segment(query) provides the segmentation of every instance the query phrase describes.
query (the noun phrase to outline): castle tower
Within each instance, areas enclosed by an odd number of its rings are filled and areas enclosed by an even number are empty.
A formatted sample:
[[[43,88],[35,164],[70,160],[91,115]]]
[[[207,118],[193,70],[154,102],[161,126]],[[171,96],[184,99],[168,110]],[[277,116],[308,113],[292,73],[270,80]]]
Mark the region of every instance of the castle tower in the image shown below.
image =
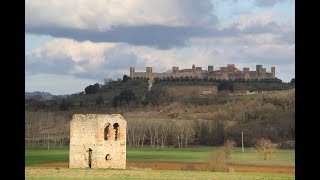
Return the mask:
[[[133,78],[135,71],[135,67],[130,67],[130,78]]]
[[[274,79],[275,77],[275,67],[271,67],[271,78]]]
[[[72,118],[70,125],[70,140],[69,163],[69,168],[117,168],[126,169],[126,128],[127,124],[125,119],[119,114],[75,114]]]
[[[208,72],[213,72],[213,66],[208,66]]]
[[[175,76],[176,75],[179,73],[179,67],[172,67],[172,72]]]
[[[262,68],[261,79],[266,79],[266,68]]]
[[[234,73],[235,69],[235,64],[227,64],[228,71]]]
[[[146,67],[146,78],[149,78],[150,80],[153,79],[152,71],[152,67]]]
[[[262,75],[262,65],[256,65],[256,78],[260,80]]]
[[[246,80],[251,78],[250,77],[249,68],[243,68],[244,77],[242,77]]]
[[[192,68],[195,72],[195,65],[193,63]]]
[[[235,69],[236,69],[234,64],[227,64],[227,72],[229,76],[228,78],[234,80],[235,78]]]
[[[221,72],[221,76],[220,79],[227,80],[229,79],[228,72],[228,71],[227,67],[220,67]]]

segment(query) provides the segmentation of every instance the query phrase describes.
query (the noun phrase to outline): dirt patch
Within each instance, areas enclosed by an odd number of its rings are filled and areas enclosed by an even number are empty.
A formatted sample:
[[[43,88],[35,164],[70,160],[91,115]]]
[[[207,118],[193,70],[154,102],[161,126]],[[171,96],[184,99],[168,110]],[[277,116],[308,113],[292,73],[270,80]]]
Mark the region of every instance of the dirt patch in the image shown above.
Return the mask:
[[[202,164],[182,163],[148,163],[144,162],[142,163],[138,162],[135,162],[131,163],[127,163],[127,167],[148,168],[150,168],[156,170],[193,170],[197,171],[206,170],[206,164]],[[264,166],[234,165],[227,165],[235,172],[245,172],[266,173],[275,173],[294,174],[295,172],[295,167],[279,166]]]
[[[160,163],[138,162],[130,162],[128,163],[127,164],[127,168],[142,168],[156,170],[190,170],[197,171],[206,170],[206,164],[202,164],[182,163]],[[291,175],[295,173],[295,167],[281,166],[265,166],[233,165],[227,165],[235,172],[244,172],[265,173],[278,173],[289,174]],[[68,163],[45,163],[47,164],[41,164],[35,165],[32,167],[57,167],[68,168]]]

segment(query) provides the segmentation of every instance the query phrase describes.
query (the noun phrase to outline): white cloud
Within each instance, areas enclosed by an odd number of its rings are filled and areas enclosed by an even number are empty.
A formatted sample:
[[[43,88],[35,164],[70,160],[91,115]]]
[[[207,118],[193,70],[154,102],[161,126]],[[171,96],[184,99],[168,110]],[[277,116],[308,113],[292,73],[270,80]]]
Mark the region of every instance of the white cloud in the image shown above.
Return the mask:
[[[93,70],[97,68],[106,61],[105,57],[104,52],[115,47],[116,45],[112,43],[93,43],[89,41],[80,42],[69,39],[61,38],[50,41],[43,46],[39,48],[34,49],[27,55],[28,63],[30,63],[38,61],[42,63],[50,64],[54,63],[59,59],[64,59],[71,62],[75,65],[73,69],[69,69],[69,73],[74,74],[87,72]],[[86,65],[79,66],[84,63]]]
[[[35,27],[55,27],[81,29],[86,29],[98,31],[105,31],[109,30],[114,26],[133,26],[152,25],[177,26],[185,26],[204,25],[209,24],[215,21],[215,17],[212,13],[212,3],[208,0],[197,1],[189,0],[163,0],[159,1],[141,0],[86,0],[70,0],[66,1],[48,0],[25,0],[25,9],[26,27],[32,26]]]
[[[179,66],[184,69],[194,64],[205,67],[208,65],[224,66],[228,63],[232,63],[239,64],[243,63],[250,64],[254,62],[261,64],[285,64],[294,62],[295,44],[278,43],[277,35],[267,34],[259,34],[257,35],[246,35],[237,37],[202,39],[192,39],[188,48],[175,48],[167,50],[162,50],[144,46],[133,46],[123,43],[103,43],[81,42],[68,39],[56,39],[49,42],[41,48],[36,49],[26,56],[26,71],[34,74],[48,72],[48,68],[53,73],[68,75],[74,75],[80,77],[94,77],[102,79],[108,76],[121,76],[128,73],[129,66],[135,66],[139,70],[144,71],[146,66],[153,66],[155,72],[162,72],[171,69],[172,66]]]

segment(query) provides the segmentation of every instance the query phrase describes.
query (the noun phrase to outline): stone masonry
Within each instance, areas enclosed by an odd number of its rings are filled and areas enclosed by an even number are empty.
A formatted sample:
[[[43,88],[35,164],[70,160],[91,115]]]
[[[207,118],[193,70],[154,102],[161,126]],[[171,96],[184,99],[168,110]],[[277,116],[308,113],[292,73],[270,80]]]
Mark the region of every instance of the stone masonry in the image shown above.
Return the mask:
[[[208,70],[203,70],[202,67],[197,67],[194,65],[189,69],[179,69],[179,67],[172,67],[172,70],[169,72],[158,73],[152,72],[152,67],[146,67],[146,72],[136,72],[134,67],[130,67],[130,77],[134,79],[135,78],[147,78],[153,80],[156,78],[162,79],[170,77],[177,78],[186,78],[184,77],[194,78],[196,77],[201,79],[208,78],[226,80],[243,79],[247,80],[248,79],[275,79],[275,67],[271,67],[271,72],[266,72],[266,68],[261,65],[256,65],[256,70],[251,72],[249,68],[243,68],[243,71],[236,68],[234,64],[227,64],[227,67],[221,67],[215,71],[213,66],[208,66]]]
[[[71,168],[113,168],[126,169],[126,120],[119,114],[110,114],[112,115],[104,114],[75,114],[72,119],[70,123],[70,143],[69,166]]]

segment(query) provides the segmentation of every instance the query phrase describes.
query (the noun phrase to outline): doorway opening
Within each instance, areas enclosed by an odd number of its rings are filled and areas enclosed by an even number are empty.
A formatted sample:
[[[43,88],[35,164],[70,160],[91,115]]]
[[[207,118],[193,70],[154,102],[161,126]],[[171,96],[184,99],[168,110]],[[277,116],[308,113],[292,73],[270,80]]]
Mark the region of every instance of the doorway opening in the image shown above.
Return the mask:
[[[92,150],[93,149],[89,148],[89,153],[88,151],[89,155],[88,162],[89,168],[91,168],[92,160]]]

